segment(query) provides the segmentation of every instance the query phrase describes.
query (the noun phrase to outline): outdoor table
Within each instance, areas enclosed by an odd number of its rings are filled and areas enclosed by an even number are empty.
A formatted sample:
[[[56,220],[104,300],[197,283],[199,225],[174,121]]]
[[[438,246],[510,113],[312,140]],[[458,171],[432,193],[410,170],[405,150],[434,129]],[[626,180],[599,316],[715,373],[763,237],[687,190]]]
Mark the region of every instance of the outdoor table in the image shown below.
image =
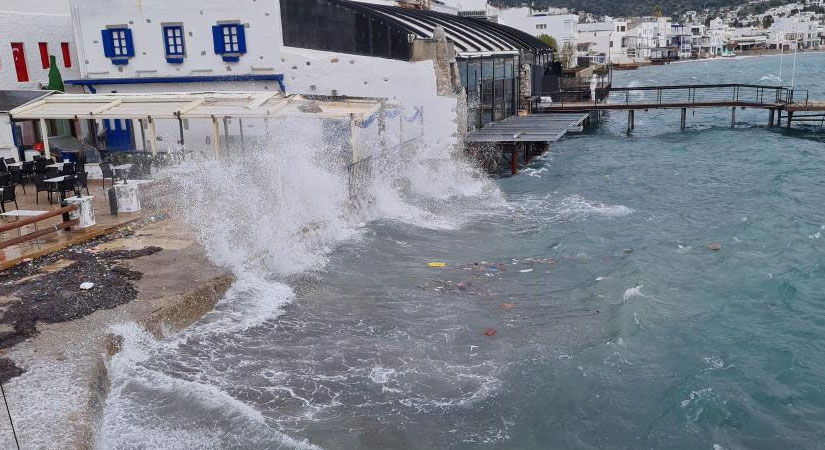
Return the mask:
[[[62,163],[55,163],[45,166],[48,168],[59,168],[61,171],[66,163],[60,162]]]
[[[124,171],[125,172],[129,171],[133,166],[133,164],[121,164],[123,165],[114,166],[111,168],[115,171],[116,175],[126,183],[126,179],[128,175],[128,173],[127,172],[126,176],[122,175]]]
[[[127,184],[126,181],[117,183],[113,187],[118,207],[118,211],[123,212],[135,212],[141,210],[141,207],[139,197],[139,184]]]
[[[0,214],[0,216],[7,217],[13,217],[17,218],[24,217],[32,217],[40,215],[45,213],[49,211],[35,210],[14,210]],[[33,223],[35,232],[38,231],[37,222]],[[22,227],[17,228],[19,238],[21,235],[21,231]],[[37,241],[38,246],[42,243],[39,237]],[[2,189],[0,189],[0,196],[2,193]]]
[[[77,204],[78,209],[69,213],[70,219],[78,219],[79,222],[77,226],[79,228],[87,228],[96,224],[94,210],[92,201],[95,197],[91,196],[82,196],[78,197],[76,196],[65,199],[68,204]]]
[[[6,165],[7,167],[11,167],[22,168],[23,164],[22,162],[17,162],[13,163],[7,163]]]

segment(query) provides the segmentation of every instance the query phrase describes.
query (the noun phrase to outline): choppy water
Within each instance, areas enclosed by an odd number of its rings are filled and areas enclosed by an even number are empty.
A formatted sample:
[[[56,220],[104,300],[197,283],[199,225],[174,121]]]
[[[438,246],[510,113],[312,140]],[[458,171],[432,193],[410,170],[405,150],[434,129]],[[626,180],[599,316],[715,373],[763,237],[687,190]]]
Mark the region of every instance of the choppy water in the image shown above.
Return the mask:
[[[334,177],[308,169],[294,195],[324,181],[325,198],[301,208],[292,224],[323,223],[312,245],[276,245],[268,255],[255,257],[266,267],[237,266],[241,278],[216,311],[191,330],[157,343],[131,324],[118,330],[127,337],[126,350],[112,361],[113,390],[106,408],[98,448],[364,448],[623,449],[627,448],[714,449],[820,448],[825,440],[825,176],[825,146],[821,135],[744,125],[730,130],[728,111],[696,111],[686,132],[678,132],[678,112],[637,114],[636,135],[625,136],[625,116],[617,112],[597,129],[567,138],[520,176],[488,182],[458,167],[432,175],[427,164],[410,171],[412,198],[381,194],[373,220],[355,224],[339,218]],[[779,57],[683,64],[616,74],[616,85],[713,81],[763,82],[778,75]],[[824,96],[825,55],[799,55],[794,83]],[[238,230],[215,230],[210,242],[232,232],[244,253],[279,235],[245,223]],[[739,121],[765,125],[767,112],[741,113]],[[238,251],[224,245],[215,258]],[[324,255],[314,264],[306,263],[308,254]],[[792,59],[784,57],[784,74],[790,74]],[[445,269],[427,267],[432,261],[447,262]],[[287,262],[291,254],[300,255],[301,265]]]

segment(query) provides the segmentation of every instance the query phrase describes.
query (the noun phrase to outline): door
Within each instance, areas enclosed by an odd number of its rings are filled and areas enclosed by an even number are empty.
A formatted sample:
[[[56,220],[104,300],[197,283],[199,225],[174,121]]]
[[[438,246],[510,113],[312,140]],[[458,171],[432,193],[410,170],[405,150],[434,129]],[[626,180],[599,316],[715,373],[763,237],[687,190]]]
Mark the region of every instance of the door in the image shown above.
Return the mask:
[[[103,119],[106,136],[107,149],[111,151],[124,151],[132,149],[132,131],[131,120],[119,119]]]
[[[18,82],[28,82],[29,78],[25,56],[23,43],[11,43],[13,58],[15,66],[17,77]]]

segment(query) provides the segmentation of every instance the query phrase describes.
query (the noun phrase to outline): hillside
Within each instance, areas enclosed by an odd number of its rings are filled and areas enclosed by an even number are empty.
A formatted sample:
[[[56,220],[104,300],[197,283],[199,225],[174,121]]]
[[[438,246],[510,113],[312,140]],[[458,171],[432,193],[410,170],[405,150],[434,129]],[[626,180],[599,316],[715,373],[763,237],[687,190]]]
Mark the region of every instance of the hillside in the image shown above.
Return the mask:
[[[536,0],[532,2],[536,8],[544,6],[559,7],[565,7],[581,11],[593,13],[598,15],[623,16],[639,16],[652,15],[657,6],[661,8],[665,16],[677,15],[689,10],[695,10],[700,11],[706,8],[711,9],[725,8],[745,4],[749,0]],[[504,6],[518,6],[526,3],[522,0],[499,0],[494,3]],[[792,0],[786,1],[775,1],[770,3],[791,3]]]

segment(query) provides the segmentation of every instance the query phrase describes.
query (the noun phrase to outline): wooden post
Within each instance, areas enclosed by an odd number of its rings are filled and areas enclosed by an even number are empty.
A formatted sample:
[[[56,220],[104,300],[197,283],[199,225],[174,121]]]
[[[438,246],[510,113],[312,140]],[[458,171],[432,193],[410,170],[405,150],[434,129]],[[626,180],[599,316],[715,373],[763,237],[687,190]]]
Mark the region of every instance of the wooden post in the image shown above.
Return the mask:
[[[51,158],[50,146],[48,139],[48,126],[45,119],[41,118],[40,123],[41,137],[43,141],[45,152],[45,157],[49,159]]]
[[[774,126],[775,114],[775,109],[771,108],[769,110],[769,127],[773,127]]]
[[[355,115],[351,113],[350,116],[350,131],[351,133],[350,138],[350,142],[352,153],[352,162],[354,163],[358,162],[358,145],[356,131],[357,133],[357,126],[355,118]]]
[[[239,125],[239,129],[241,145],[241,149],[244,154],[245,152],[245,143],[243,125],[242,118],[238,118]]]
[[[184,127],[183,120],[180,114],[181,113],[178,113],[179,137],[179,144],[181,147],[181,151],[183,151],[185,146]]]
[[[518,173],[518,152],[514,147],[511,152],[511,174],[513,175],[517,175]]]
[[[155,123],[152,117],[150,116],[148,117],[150,146],[153,157],[157,155],[157,146],[156,127]]]
[[[229,152],[229,134],[228,117],[225,116],[223,119],[224,131],[224,147],[226,151],[227,155]]]
[[[388,146],[386,138],[386,114],[385,103],[381,101],[379,109],[377,113],[378,115],[378,127],[379,141],[382,152],[385,153],[388,151]]]
[[[681,131],[684,131],[686,128],[686,114],[687,110],[686,108],[682,108],[681,111]]]
[[[790,130],[792,126],[793,114],[794,114],[792,110],[791,112],[790,109],[787,113],[787,121],[786,126],[788,130]]]
[[[736,107],[732,107],[732,114],[731,123],[731,127],[735,127],[736,125]]]
[[[140,133],[141,131],[142,148],[145,153],[147,150],[147,146],[145,133],[145,129],[146,125],[144,121],[144,119],[139,119]]]
[[[215,155],[220,154],[220,133],[217,116],[212,116],[213,126],[213,147]]]

